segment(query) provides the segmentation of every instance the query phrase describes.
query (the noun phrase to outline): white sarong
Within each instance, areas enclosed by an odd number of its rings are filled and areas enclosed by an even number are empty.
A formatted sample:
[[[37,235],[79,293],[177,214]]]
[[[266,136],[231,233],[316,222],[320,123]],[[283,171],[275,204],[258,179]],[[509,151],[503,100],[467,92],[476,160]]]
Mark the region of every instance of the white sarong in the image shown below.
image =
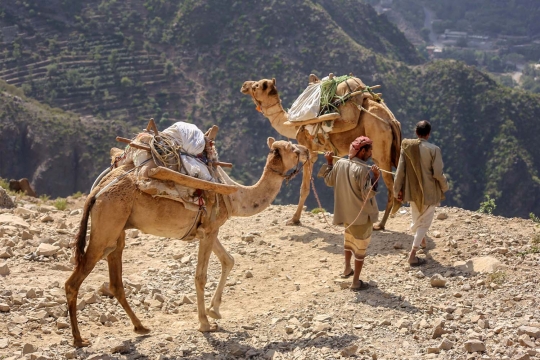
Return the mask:
[[[436,205],[432,205],[428,206],[424,205],[421,213],[416,204],[411,201],[410,204],[412,216],[412,222],[410,228],[411,232],[414,234],[413,249],[418,250],[423,239],[428,231],[433,219]]]

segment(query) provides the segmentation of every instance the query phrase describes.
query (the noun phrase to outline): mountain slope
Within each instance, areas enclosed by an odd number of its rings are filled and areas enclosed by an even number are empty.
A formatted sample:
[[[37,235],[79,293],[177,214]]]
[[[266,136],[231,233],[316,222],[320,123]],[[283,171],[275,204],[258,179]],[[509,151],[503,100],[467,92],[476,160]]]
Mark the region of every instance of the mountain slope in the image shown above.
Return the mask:
[[[23,177],[29,178],[39,194],[48,194],[65,196],[80,191],[88,191],[92,181],[107,164],[110,147],[114,145],[114,137],[116,133],[128,133],[128,127],[117,121],[108,122],[85,118],[40,104],[34,100],[28,99],[20,91],[0,81],[0,177],[19,179]]]
[[[536,169],[540,166],[540,154],[534,145],[534,134],[538,134],[539,96],[504,88],[476,69],[451,61],[424,64],[415,49],[396,28],[369,6],[352,0],[294,1],[290,0],[241,2],[209,0],[187,1],[91,1],[84,5],[66,0],[60,2],[28,1],[29,6],[1,4],[19,28],[20,36],[2,44],[7,54],[2,61],[3,75],[38,99],[68,109],[72,106],[46,97],[53,90],[73,96],[71,105],[79,98],[89,102],[76,110],[83,114],[99,114],[109,120],[90,124],[66,119],[66,126],[83,138],[81,145],[69,144],[91,155],[83,177],[65,177],[66,186],[51,185],[37,190],[63,196],[74,190],[86,190],[95,176],[108,162],[107,152],[115,135],[132,136],[131,126],[142,127],[150,115],[158,119],[161,129],[176,120],[193,122],[205,129],[214,123],[220,126],[217,144],[221,159],[235,163],[231,176],[247,184],[255,183],[261,173],[267,151],[266,137],[277,135],[267,120],[254,111],[252,100],[238,92],[243,81],[276,77],[283,105],[288,108],[305,87],[310,72],[322,76],[332,72],[338,75],[352,72],[369,85],[380,83],[387,104],[402,123],[404,135],[410,136],[415,122],[427,118],[433,122],[434,132],[432,140],[442,148],[447,171],[454,187],[445,203],[476,210],[486,193],[496,198],[498,214],[526,216],[531,212],[540,213],[540,194]],[[295,203],[297,199],[300,179],[296,179],[278,196],[277,203]],[[332,192],[316,179],[316,187],[325,208],[332,208]],[[0,169],[2,176],[20,177],[14,164]],[[69,78],[82,87],[92,87],[78,93],[74,87],[61,85]],[[85,66],[66,60],[70,55],[85,58]],[[86,139],[95,135],[97,147],[85,149]],[[19,63],[11,57],[15,50],[28,55]],[[43,83],[45,93],[33,93],[33,84]],[[39,68],[39,63],[48,61],[57,63],[57,67]],[[0,140],[9,142],[12,133],[1,131]],[[54,138],[51,128],[39,134],[42,138]],[[32,177],[39,165],[33,162],[28,177]],[[312,195],[307,203],[310,208],[318,205]],[[50,157],[57,156],[52,147],[46,149]],[[63,169],[70,174],[68,162],[62,162]],[[20,122],[33,124],[21,114]],[[24,75],[31,68],[40,70]],[[70,147],[62,151],[71,155]],[[80,77],[69,71],[78,70]]]

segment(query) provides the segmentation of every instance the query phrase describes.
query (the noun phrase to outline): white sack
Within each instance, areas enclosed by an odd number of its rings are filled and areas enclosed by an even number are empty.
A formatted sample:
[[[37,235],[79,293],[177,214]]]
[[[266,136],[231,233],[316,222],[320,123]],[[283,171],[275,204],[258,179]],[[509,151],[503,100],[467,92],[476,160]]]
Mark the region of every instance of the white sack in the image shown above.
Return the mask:
[[[182,162],[184,166],[183,167],[182,172],[186,171],[187,175],[204,180],[209,181],[215,182],[210,173],[206,165],[200,161],[195,158],[185,155],[181,155]]]
[[[173,137],[177,143],[177,145],[182,147],[182,152],[184,152],[193,155],[197,155],[203,152],[205,147],[204,133],[195,125],[193,124],[182,122],[176,122],[162,132]]]
[[[312,119],[318,117],[318,113],[320,108],[321,82],[316,83],[308,85],[308,86],[301,95],[297,98],[288,112],[288,119],[290,122],[306,120]]]

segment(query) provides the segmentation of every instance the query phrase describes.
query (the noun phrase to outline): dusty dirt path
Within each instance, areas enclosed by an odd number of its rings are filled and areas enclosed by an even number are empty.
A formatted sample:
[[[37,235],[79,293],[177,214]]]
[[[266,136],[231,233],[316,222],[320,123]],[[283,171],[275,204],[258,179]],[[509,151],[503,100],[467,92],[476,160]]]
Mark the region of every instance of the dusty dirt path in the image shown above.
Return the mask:
[[[361,279],[372,281],[369,290],[356,293],[342,288],[348,285],[338,278],[343,266],[342,230],[327,225],[319,214],[304,213],[302,226],[292,227],[283,225],[295,210],[295,206],[273,206],[252,218],[234,218],[221,228],[220,238],[237,261],[224,292],[219,333],[199,334],[195,304],[189,304],[193,299],[197,242],[188,243],[134,232],[128,236],[124,259],[124,277],[129,301],[145,325],[153,329],[149,336],[139,336],[132,332],[130,321],[116,300],[100,294],[100,287],[109,280],[106,262],[100,261],[81,289],[79,319],[81,333],[94,342],[90,348],[76,350],[71,347],[71,331],[67,322],[63,283],[71,273],[70,250],[62,247],[77,230],[80,204],[78,200],[70,205],[70,210],[60,211],[26,202],[19,203],[19,210],[5,210],[0,216],[0,256],[8,246],[13,256],[0,261],[0,265],[7,264],[10,275],[0,276],[0,357],[17,359],[23,351],[32,359],[87,358],[160,359],[171,358],[204,359],[259,358],[278,359],[335,359],[350,355],[363,359],[470,359],[528,359],[540,358],[540,328],[539,291],[537,271],[540,260],[537,229],[531,220],[500,218],[452,208],[439,208],[436,214],[447,219],[434,221],[428,238],[427,266],[413,269],[406,265],[406,252],[413,239],[407,232],[410,215],[406,209],[388,221],[388,230],[374,233]],[[484,262],[499,261],[501,268],[493,274],[470,273],[473,258],[482,258]],[[24,259],[42,243],[58,244],[57,254],[30,260]],[[206,294],[208,302],[219,278],[220,265],[212,255]],[[431,287],[430,278],[437,273],[447,280],[444,288]],[[7,215],[17,217],[27,223],[27,227],[4,220]]]

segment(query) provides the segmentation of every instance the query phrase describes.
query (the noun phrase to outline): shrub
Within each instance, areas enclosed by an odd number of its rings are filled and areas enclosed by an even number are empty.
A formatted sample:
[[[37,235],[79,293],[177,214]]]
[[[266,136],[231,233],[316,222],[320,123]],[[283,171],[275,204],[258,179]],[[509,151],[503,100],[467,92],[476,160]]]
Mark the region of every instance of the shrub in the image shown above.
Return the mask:
[[[9,188],[9,181],[6,179],[0,178],[0,187],[4,188],[7,191]]]
[[[54,202],[54,207],[59,210],[65,210],[67,207],[67,200],[64,198],[57,198]]]
[[[507,277],[507,274],[503,271],[497,271],[487,276],[487,282],[490,283],[494,283],[500,285],[502,285],[505,281]]]
[[[316,214],[320,213],[324,213],[327,211],[323,208],[315,208],[311,210],[311,213]]]
[[[125,88],[129,88],[133,86],[133,81],[128,77],[123,77],[121,80],[121,86]]]
[[[480,207],[477,212],[488,214],[492,214],[496,207],[495,200],[496,199],[492,199],[489,195],[485,195],[485,201],[484,201],[480,203]]]
[[[50,198],[50,196],[45,194],[43,194],[39,196],[39,199],[43,202],[45,202],[49,200]]]
[[[72,198],[77,199],[82,197],[83,196],[85,195],[81,192],[79,191],[77,192],[73,194],[72,193]]]

